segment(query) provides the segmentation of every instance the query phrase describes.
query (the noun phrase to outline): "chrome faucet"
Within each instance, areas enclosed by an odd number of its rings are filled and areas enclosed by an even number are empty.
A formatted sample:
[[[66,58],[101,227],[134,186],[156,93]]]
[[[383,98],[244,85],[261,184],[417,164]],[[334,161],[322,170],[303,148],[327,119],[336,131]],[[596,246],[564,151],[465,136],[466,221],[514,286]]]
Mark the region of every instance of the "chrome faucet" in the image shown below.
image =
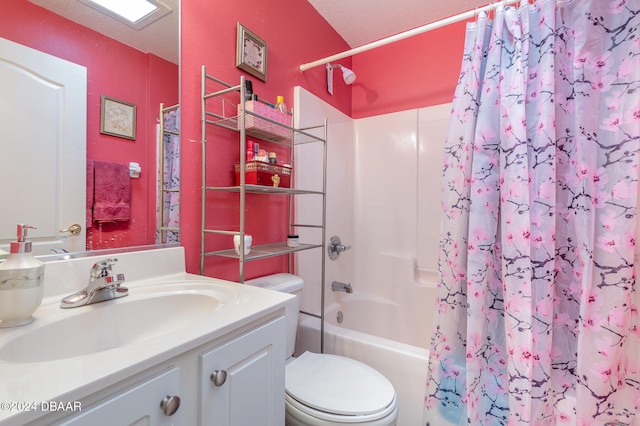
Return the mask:
[[[112,274],[112,267],[117,262],[117,258],[110,258],[94,264],[90,272],[90,278],[87,287],[62,299],[60,305],[61,308],[70,308],[82,306],[123,297],[128,295],[128,289],[120,285],[125,281],[124,274]]]
[[[334,291],[350,293],[353,293],[353,290],[351,284],[347,284],[340,282],[336,281],[332,281],[332,290]]]
[[[332,236],[327,246],[327,250],[330,260],[336,260],[342,252],[351,249],[351,246],[343,245],[340,238],[337,236]]]

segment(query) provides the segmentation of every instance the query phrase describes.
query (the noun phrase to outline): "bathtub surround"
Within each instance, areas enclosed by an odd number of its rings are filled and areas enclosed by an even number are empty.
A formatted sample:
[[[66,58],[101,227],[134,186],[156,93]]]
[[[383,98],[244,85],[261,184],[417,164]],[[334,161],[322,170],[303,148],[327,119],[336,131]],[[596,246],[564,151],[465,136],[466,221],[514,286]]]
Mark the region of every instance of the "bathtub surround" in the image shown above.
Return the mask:
[[[327,176],[327,236],[339,235],[343,243],[353,247],[334,261],[327,260],[325,295],[326,308],[325,337],[325,352],[346,356],[369,364],[390,380],[396,390],[400,408],[398,425],[418,425],[422,421],[425,379],[436,283],[440,207],[439,198],[444,143],[451,105],[441,105],[356,120],[351,119],[303,89],[297,88],[294,111],[301,113],[296,124],[303,127],[328,117],[328,162],[330,170]],[[321,296],[317,262],[306,259],[304,253],[296,255],[296,274],[304,277],[303,310],[318,314]],[[319,322],[317,318],[302,316],[297,354],[306,350],[319,351]],[[299,157],[295,179],[310,179],[321,173],[305,161],[313,155],[306,154]],[[298,222],[312,220],[314,212],[322,211],[307,199],[295,207]],[[333,292],[330,285],[334,281],[352,283],[353,293]],[[344,321],[339,327],[335,327],[338,309],[343,311]],[[303,232],[314,232],[304,228],[299,238],[304,239]],[[418,221],[418,217],[428,217],[429,221]],[[310,186],[304,180],[299,185]],[[383,316],[389,321],[377,320]]]
[[[498,8],[492,23],[484,15],[468,26],[465,52],[445,149],[442,233],[440,247],[439,306],[430,353],[426,407],[427,425],[467,424],[480,425],[637,424],[640,379],[638,298],[634,270],[640,119],[640,47],[636,36],[640,26],[640,2],[567,1],[541,0],[518,8]]]

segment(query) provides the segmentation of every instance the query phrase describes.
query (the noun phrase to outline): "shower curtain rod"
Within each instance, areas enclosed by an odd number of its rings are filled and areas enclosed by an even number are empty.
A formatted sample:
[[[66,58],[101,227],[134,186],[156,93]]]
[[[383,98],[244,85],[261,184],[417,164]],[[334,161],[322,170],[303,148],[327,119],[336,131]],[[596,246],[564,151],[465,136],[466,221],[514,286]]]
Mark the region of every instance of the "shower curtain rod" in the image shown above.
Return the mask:
[[[526,0],[502,0],[501,2],[493,3],[483,7],[472,10],[449,17],[391,36],[330,56],[311,62],[300,65],[300,71],[303,72],[309,69],[319,66],[360,53],[370,50],[401,40],[462,21],[474,18],[479,12],[488,12],[496,8],[500,5],[508,5],[520,2]]]

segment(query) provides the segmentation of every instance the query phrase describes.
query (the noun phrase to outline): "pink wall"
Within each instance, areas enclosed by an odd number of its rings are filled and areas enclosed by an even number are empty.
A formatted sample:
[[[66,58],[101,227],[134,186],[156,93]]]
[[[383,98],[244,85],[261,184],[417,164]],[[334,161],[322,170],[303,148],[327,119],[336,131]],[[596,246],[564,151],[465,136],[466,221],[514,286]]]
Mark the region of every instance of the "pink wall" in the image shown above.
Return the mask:
[[[277,95],[283,95],[288,106],[292,106],[294,85],[303,86],[347,114],[351,114],[351,92],[344,87],[332,97],[326,93],[326,73],[323,67],[304,73],[299,72],[299,64],[346,49],[347,45],[318,14],[307,1],[271,0],[267,2],[258,0],[228,1],[191,0],[182,2],[181,17],[182,36],[181,41],[182,170],[181,175],[181,194],[183,202],[181,206],[181,244],[185,247],[188,272],[199,272],[201,212],[201,144],[196,142],[201,140],[200,82],[202,65],[207,65],[208,73],[232,84],[238,84],[241,74],[246,76],[254,83],[254,91],[262,98],[274,101]],[[248,196],[247,231],[254,236],[254,245],[286,240],[286,196]],[[233,164],[239,159],[238,134],[214,129],[207,132],[209,175],[208,184],[231,184]],[[235,67],[237,21],[268,42],[268,79],[265,83]],[[238,222],[237,194],[223,197],[213,195],[207,205],[217,208],[209,216],[209,224],[227,229]],[[247,278],[286,270],[286,258],[281,257],[249,262],[245,273]],[[208,258],[205,274],[234,280],[238,279],[238,262]],[[208,237],[207,251],[232,247],[232,237]],[[342,61],[345,65],[350,66],[350,61]]]
[[[87,237],[87,248],[117,247],[150,244],[154,242],[155,224],[155,124],[158,117],[159,102],[174,104],[178,102],[178,66],[155,56],[141,52],[63,18],[25,0],[13,0],[3,3],[0,15],[0,36],[16,42],[87,67],[88,88],[87,103],[87,158],[105,160],[127,164],[131,161],[140,163],[143,171],[141,178],[132,180],[132,220],[128,222],[104,224],[89,231]],[[137,106],[137,137],[135,141],[99,134],[100,100],[102,94],[132,103]]]
[[[265,84],[249,75],[259,96],[273,100],[276,95],[283,94],[291,107],[293,86],[300,85],[348,115],[358,118],[442,103],[451,101],[460,66],[464,36],[464,24],[452,26],[350,58],[338,61],[356,72],[357,80],[350,89],[337,82],[334,97],[326,93],[326,72],[324,66],[301,73],[298,65],[350,49],[342,39],[306,1],[295,2],[280,0],[267,2],[255,0],[217,2],[214,7],[208,0],[182,1],[182,88],[181,92],[183,135],[182,142],[183,164],[193,164],[182,169],[182,197],[181,224],[182,245],[186,248],[188,271],[199,272],[200,234],[200,145],[191,142],[200,140],[200,67],[206,64],[208,73],[236,85],[242,72],[235,67],[236,21],[241,23],[269,43],[268,80]],[[265,198],[255,197],[247,214],[248,232],[252,233],[256,244],[282,240],[286,234],[283,202],[274,208]],[[210,130],[207,139],[218,141],[216,155],[209,160],[211,179],[230,179],[228,172],[239,156],[235,137]],[[237,221],[237,199],[218,200],[208,202],[219,207],[210,216],[210,222],[224,227]],[[237,279],[237,262],[207,260],[206,274],[231,279]],[[284,260],[274,260],[247,263],[247,278],[285,270]],[[231,238],[209,244],[207,250],[231,247]]]
[[[352,57],[353,68],[357,75],[357,79],[353,86],[352,118],[360,118],[451,102],[458,79],[464,46],[465,22],[445,27],[417,36],[387,45]]]
[[[182,139],[183,162],[182,175],[182,243],[186,248],[188,271],[199,272],[201,191],[200,161],[201,150],[200,113],[200,84],[201,66],[206,65],[210,74],[234,84],[244,75],[254,82],[254,90],[264,99],[275,100],[276,95],[284,95],[288,106],[292,106],[293,86],[300,85],[348,115],[358,118],[442,103],[451,101],[460,66],[465,24],[458,24],[339,61],[359,75],[353,86],[348,87],[337,82],[334,97],[326,93],[326,72],[323,66],[301,73],[298,65],[350,49],[342,39],[306,1],[273,0],[268,2],[255,0],[231,1],[190,0],[182,2],[181,75]],[[90,235],[89,244],[94,248],[109,245],[135,245],[153,242],[155,182],[149,171],[153,169],[155,144],[144,144],[140,141],[153,139],[157,105],[160,101],[170,104],[177,103],[177,87],[169,87],[165,100],[152,89],[153,97],[143,90],[146,86],[168,87],[160,82],[159,74],[178,75],[177,67],[151,55],[145,55],[57,16],[25,0],[13,0],[3,5],[0,17],[0,36],[87,66],[89,78],[88,110],[88,158],[123,162],[136,161],[143,165],[143,178],[133,181],[135,219],[129,224],[110,225],[110,229]],[[99,104],[102,93],[138,104],[138,140],[134,142],[99,134]],[[254,196],[250,201],[248,224],[256,244],[282,240],[286,234],[283,199]],[[268,79],[265,83],[235,68],[236,28],[238,21],[269,43]],[[211,142],[210,176],[215,182],[231,181],[231,169],[239,154],[235,140],[228,134],[210,131],[208,137]],[[211,222],[224,226],[238,221],[237,200],[226,198],[210,202],[223,207],[210,214]],[[248,263],[247,278],[286,269],[283,257]],[[207,274],[237,280],[237,261],[208,261]],[[209,244],[207,250],[230,247],[230,239]],[[121,78],[124,67],[137,69],[136,77]],[[35,14],[37,19],[24,19]]]

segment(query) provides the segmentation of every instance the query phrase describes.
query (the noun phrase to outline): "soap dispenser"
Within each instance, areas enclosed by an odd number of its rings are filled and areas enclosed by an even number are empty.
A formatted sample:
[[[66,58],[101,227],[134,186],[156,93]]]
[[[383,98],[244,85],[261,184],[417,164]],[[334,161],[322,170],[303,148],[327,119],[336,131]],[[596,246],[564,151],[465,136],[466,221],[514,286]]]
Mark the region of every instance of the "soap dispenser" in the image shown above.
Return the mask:
[[[31,316],[41,304],[43,293],[44,263],[36,259],[32,253],[32,243],[26,240],[28,229],[35,229],[32,225],[17,224],[17,241],[10,243],[10,253],[6,260],[0,264],[0,327],[9,327],[30,324],[35,319]]]

